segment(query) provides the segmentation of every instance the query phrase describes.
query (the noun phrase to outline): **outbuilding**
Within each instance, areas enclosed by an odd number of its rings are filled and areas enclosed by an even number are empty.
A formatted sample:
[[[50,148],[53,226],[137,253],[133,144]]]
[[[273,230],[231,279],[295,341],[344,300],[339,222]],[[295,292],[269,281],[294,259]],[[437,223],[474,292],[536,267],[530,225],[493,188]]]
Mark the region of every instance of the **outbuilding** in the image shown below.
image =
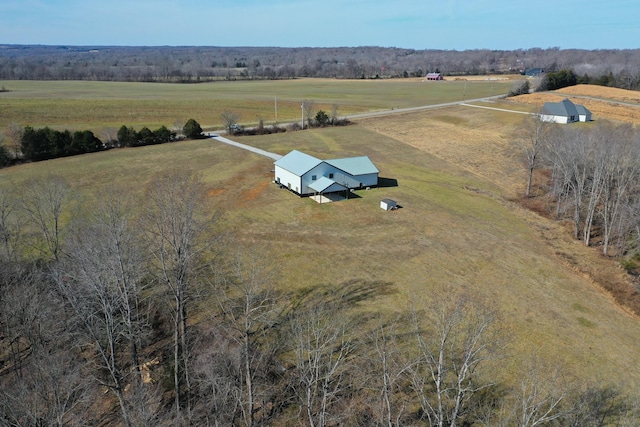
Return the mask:
[[[580,121],[585,122],[591,120],[591,113],[587,108],[582,105],[573,103],[567,98],[566,98],[560,102],[546,102],[543,106],[540,116],[541,121],[564,124],[566,124]]]
[[[275,169],[274,182],[301,196],[326,193],[377,186],[379,171],[367,156],[322,160],[297,150],[293,150],[274,163]]]
[[[394,200],[387,198],[381,200],[380,206],[382,209],[387,211],[397,209],[397,204]]]
[[[426,80],[434,80],[436,81],[443,80],[441,73],[434,72],[432,73],[428,73],[426,77]]]

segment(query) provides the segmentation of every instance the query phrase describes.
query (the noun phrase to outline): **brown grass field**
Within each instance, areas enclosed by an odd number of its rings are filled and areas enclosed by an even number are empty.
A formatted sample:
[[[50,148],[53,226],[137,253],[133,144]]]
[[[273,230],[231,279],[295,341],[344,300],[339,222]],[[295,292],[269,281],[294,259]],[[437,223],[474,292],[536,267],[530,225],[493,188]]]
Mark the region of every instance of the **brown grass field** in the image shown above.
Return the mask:
[[[551,92],[539,93],[518,96],[510,99],[517,103],[523,103],[532,105],[539,109],[546,102],[558,102],[565,98],[569,98],[574,103],[582,104],[592,112],[594,120],[602,119],[630,123],[636,125],[640,124],[640,96],[638,92],[606,87],[587,85],[578,85]]]
[[[398,180],[396,186],[361,191],[351,200],[320,205],[307,198],[300,198],[272,184],[272,160],[210,140],[190,141],[159,146],[117,150],[26,165],[0,170],[0,186],[18,187],[33,176],[63,175],[73,184],[81,203],[90,203],[103,188],[115,186],[135,196],[157,174],[170,167],[200,171],[206,183],[210,207],[224,211],[224,224],[244,241],[267,245],[280,273],[279,287],[288,293],[304,287],[356,283],[371,293],[353,309],[379,316],[404,311],[413,304],[419,307],[435,295],[465,293],[498,310],[507,344],[503,347],[506,358],[496,361],[492,372],[499,378],[513,379],[533,354],[565,370],[568,376],[605,383],[624,384],[630,391],[640,387],[640,320],[616,303],[598,282],[607,276],[624,282],[625,277],[614,261],[602,258],[597,250],[575,243],[562,223],[553,222],[526,209],[516,202],[525,182],[524,168],[512,143],[523,115],[465,107],[443,109],[361,120],[352,126],[236,139],[244,143],[282,154],[295,148],[322,158],[367,154],[380,170],[380,177]],[[379,209],[379,200],[387,197],[397,200],[402,208],[392,213]],[[498,102],[501,108],[522,101],[518,99]],[[517,104],[519,110],[530,108],[525,104]]]

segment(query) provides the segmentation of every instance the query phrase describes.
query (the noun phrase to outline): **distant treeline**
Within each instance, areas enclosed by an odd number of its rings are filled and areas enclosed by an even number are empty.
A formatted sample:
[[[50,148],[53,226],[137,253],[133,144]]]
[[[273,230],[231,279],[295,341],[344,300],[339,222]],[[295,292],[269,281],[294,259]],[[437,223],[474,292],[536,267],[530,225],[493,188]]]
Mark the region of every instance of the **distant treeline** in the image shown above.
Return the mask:
[[[590,83],[610,85],[630,89],[640,89],[640,49],[626,50],[589,50],[549,48],[545,49],[491,50],[485,49],[458,51],[428,49],[422,50],[376,47],[310,48],[245,47],[152,47],[1,45],[0,50],[0,79],[133,81],[154,82],[194,82],[245,79],[287,79],[304,77],[353,78],[363,79],[382,78],[422,77],[428,72],[440,72],[447,76],[456,76],[501,73],[524,73],[526,69],[541,68],[549,73],[571,68],[577,75],[587,76]]]

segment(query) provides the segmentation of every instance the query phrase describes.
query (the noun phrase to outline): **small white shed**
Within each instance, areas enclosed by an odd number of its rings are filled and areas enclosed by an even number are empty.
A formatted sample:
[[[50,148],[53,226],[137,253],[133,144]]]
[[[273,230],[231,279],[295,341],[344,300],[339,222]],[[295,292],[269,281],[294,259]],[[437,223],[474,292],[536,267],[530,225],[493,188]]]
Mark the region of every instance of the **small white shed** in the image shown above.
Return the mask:
[[[394,200],[386,198],[381,201],[380,206],[383,209],[387,211],[396,209],[397,208],[397,204]]]

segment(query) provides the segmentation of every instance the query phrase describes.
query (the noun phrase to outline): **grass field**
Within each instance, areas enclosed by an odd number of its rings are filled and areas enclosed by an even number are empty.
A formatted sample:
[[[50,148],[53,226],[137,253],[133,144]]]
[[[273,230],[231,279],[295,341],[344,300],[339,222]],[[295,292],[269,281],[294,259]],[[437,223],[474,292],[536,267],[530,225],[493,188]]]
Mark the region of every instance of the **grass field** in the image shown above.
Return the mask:
[[[302,287],[343,284],[351,280],[371,288],[375,297],[353,309],[377,314],[406,310],[412,302],[418,305],[441,293],[467,293],[498,310],[508,343],[503,350],[509,358],[498,361],[494,372],[499,376],[512,379],[533,353],[554,365],[563,365],[568,375],[603,382],[623,383],[632,388],[640,386],[640,321],[617,306],[581,267],[621,274],[614,264],[597,256],[595,252],[572,241],[563,225],[546,220],[512,203],[524,184],[525,177],[511,143],[522,115],[464,107],[456,107],[358,121],[352,126],[237,139],[241,142],[283,155],[294,148],[322,158],[367,154],[379,168],[381,177],[397,180],[398,185],[358,192],[353,200],[320,205],[307,198],[299,198],[272,184],[272,160],[210,140],[191,141],[132,149],[125,149],[0,169],[0,186],[18,187],[33,176],[64,175],[73,185],[82,203],[89,203],[103,188],[115,186],[135,196],[156,174],[168,168],[199,170],[206,183],[210,207],[224,211],[224,224],[244,241],[267,244],[274,261],[280,265],[280,288],[290,293]],[[396,199],[402,208],[392,213],[379,209],[380,198]],[[370,109],[373,101],[360,101]]]
[[[170,127],[176,122],[183,123],[194,117],[206,130],[224,128],[220,115],[227,110],[240,114],[240,123],[246,125],[256,124],[261,118],[267,124],[278,123],[300,120],[301,114],[301,101],[306,100],[315,102],[318,109],[331,113],[333,105],[337,105],[339,116],[365,112],[420,106],[506,93],[510,86],[510,81],[476,81],[426,82],[419,79],[385,80],[352,80],[299,79],[282,81],[253,81],[221,82],[185,85],[179,84],[68,81],[54,82],[32,81],[0,81],[9,92],[0,93],[0,130],[11,123],[41,127],[47,126],[63,129],[89,129],[98,135],[106,128],[118,128],[122,125],[155,129],[163,125]]]

